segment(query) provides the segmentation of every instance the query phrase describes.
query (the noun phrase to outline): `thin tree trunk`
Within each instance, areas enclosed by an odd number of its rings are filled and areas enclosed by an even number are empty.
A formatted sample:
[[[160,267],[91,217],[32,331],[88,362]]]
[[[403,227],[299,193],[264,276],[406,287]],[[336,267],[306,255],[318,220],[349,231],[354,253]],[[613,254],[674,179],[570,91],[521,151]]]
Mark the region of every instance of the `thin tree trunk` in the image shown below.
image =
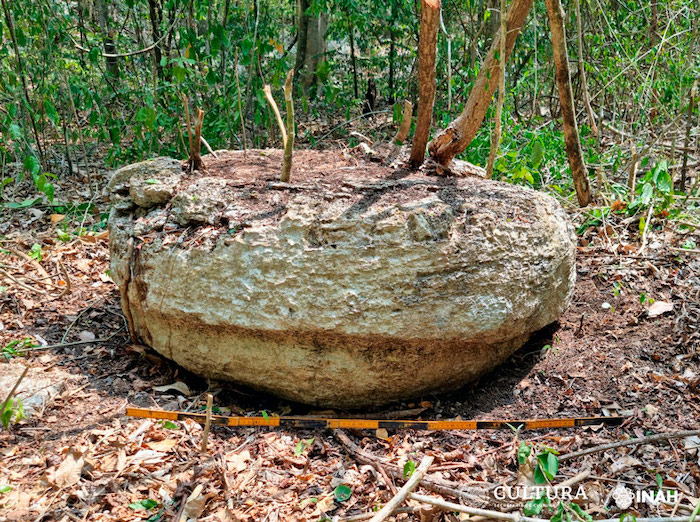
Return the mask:
[[[575,0],[575,7],[577,23],[578,60],[579,68],[579,72],[581,79],[581,87],[585,105],[591,128],[594,135],[598,137],[598,128],[596,124],[594,113],[591,106],[589,93],[588,90],[584,63],[583,50],[582,27],[582,22],[580,6],[580,0]]]
[[[432,158],[442,165],[449,168],[449,164],[455,156],[465,150],[476,134],[482,123],[499,82],[500,72],[499,62],[495,57],[495,53],[499,49],[501,33],[499,30],[483,62],[462,113],[441,133],[434,138],[428,146]],[[507,12],[507,23],[506,52],[505,60],[506,62],[514,46],[517,37],[525,21],[534,0],[514,0]]]
[[[32,107],[29,95],[29,91],[25,75],[23,62],[21,56],[15,30],[11,13],[6,0],[2,0],[2,5],[6,23],[13,45],[17,66],[17,71],[22,83],[23,91],[26,103],[26,111],[23,103],[20,104],[21,112],[27,116],[30,122],[35,140],[38,154],[41,165],[46,171],[46,166],[44,162],[44,156],[38,131],[31,107]]]
[[[149,10],[149,16],[151,25],[153,42],[156,42],[160,40],[160,25],[162,21],[162,8],[158,1],[159,0],[148,0]],[[161,65],[162,53],[159,45],[156,45],[153,49],[153,59],[156,65],[157,75],[159,79],[163,80],[163,70]]]
[[[688,158],[690,134],[693,126],[695,98],[697,92],[698,80],[695,80],[691,89],[687,117],[686,130],[684,140],[683,162],[681,170],[680,186],[680,190],[684,192],[685,191],[688,165]]]
[[[394,85],[395,63],[394,65],[395,57],[395,41],[396,37],[394,29],[395,17],[395,1],[392,0],[391,5],[390,26],[389,30],[390,36],[389,61],[389,78],[388,76],[389,94],[388,99],[389,103],[394,103],[395,99]]]
[[[493,168],[501,140],[502,130],[502,115],[505,93],[505,39],[499,38],[500,44],[499,54],[500,68],[499,90],[498,99],[495,117],[495,127],[492,139],[486,173],[486,178],[491,179],[493,174]],[[506,9],[506,0],[501,0],[499,18],[501,21],[501,34],[506,33],[506,25],[504,16]]]
[[[436,69],[437,35],[439,27],[440,9],[440,0],[421,0],[421,14],[420,23],[418,79],[419,94],[416,124],[409,163],[414,167],[420,166],[424,161],[426,148],[429,138],[436,88]]]
[[[353,71],[353,78],[354,96],[356,100],[359,97],[358,90],[358,81],[356,59],[355,53],[354,36],[354,30],[349,11],[346,15],[348,26],[348,30],[350,46],[351,60],[352,67]]]
[[[116,54],[116,48],[114,42],[113,32],[110,27],[109,13],[107,2],[110,0],[96,0],[98,21],[102,32],[104,50],[106,54]],[[105,56],[106,68],[109,74],[115,78],[119,77],[119,65],[116,57]]]
[[[297,15],[298,19],[297,24],[298,28],[297,29],[297,46],[295,62],[295,70],[298,74],[300,72],[306,60],[306,52],[309,16],[305,13],[309,6],[309,0],[297,0]]]
[[[546,7],[550,24],[556,80],[559,92],[566,147],[579,204],[584,207],[591,202],[592,198],[589,178],[582,154],[577,125],[570,76],[564,22],[564,12],[559,0],[545,0]]]

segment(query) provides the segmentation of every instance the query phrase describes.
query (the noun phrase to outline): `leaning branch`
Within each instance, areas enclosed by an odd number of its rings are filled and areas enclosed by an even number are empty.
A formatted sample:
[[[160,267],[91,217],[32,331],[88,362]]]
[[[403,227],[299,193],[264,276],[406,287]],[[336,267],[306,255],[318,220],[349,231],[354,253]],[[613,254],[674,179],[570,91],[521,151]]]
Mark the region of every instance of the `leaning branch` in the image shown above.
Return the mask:
[[[429,153],[434,160],[441,165],[448,168],[453,158],[466,149],[476,135],[484,119],[494,93],[498,85],[500,77],[500,69],[496,54],[500,47],[501,31],[499,30],[494,39],[490,49],[483,61],[462,113],[442,132],[435,137],[428,145]],[[506,61],[511,53],[518,35],[525,22],[528,13],[534,0],[513,0],[507,12],[506,21],[507,30],[506,35],[506,49],[504,61]]]
[[[287,139],[287,134],[285,126],[283,121],[277,104],[272,95],[270,85],[265,85],[263,88],[263,93],[275,116],[282,138],[283,147],[286,147]]]

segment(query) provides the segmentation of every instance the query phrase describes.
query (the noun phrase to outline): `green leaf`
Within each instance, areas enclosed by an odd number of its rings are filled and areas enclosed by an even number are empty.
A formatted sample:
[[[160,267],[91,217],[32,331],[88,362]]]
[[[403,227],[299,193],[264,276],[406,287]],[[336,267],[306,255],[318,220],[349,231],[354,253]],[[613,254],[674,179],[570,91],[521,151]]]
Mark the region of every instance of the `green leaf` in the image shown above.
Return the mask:
[[[160,180],[156,179],[148,179],[143,182],[146,184],[152,185],[155,184],[159,184],[160,182]]]
[[[39,160],[36,156],[32,155],[25,156],[23,164],[26,171],[29,172],[32,176],[36,176],[40,170],[40,164]]]
[[[160,504],[156,501],[151,499],[145,499],[127,505],[132,509],[137,510],[150,510],[156,508]]]
[[[557,510],[554,516],[551,517],[550,522],[563,522],[563,518],[564,508],[563,504],[560,502],[558,506]]]
[[[264,409],[261,413],[263,418],[267,421],[269,420],[269,415],[267,411],[265,410]]]
[[[642,192],[638,199],[641,205],[648,206],[652,199],[654,187],[651,183],[645,183],[643,187]]]
[[[298,457],[299,456],[304,452],[305,447],[304,443],[301,439],[295,447],[294,454],[294,456]]]
[[[337,501],[343,502],[349,499],[352,495],[352,490],[349,486],[341,484],[336,487],[334,491],[334,496]]]
[[[636,516],[632,513],[624,513],[620,515],[620,519],[619,520],[620,522],[624,522],[629,519],[629,522],[636,522]]]
[[[527,461],[531,453],[532,449],[530,445],[523,441],[520,445],[517,454],[518,463],[523,466]]]
[[[536,498],[529,501],[525,504],[523,512],[525,516],[532,516],[540,514],[543,509],[545,505],[550,505],[549,499],[546,493],[542,492],[539,497]]]
[[[659,490],[662,490],[663,480],[660,474],[657,471],[656,476],[656,482],[658,486]]]
[[[403,471],[403,475],[404,479],[410,478],[414,472],[416,468],[416,465],[414,461],[410,460],[409,460],[404,464]]]
[[[540,165],[543,158],[544,152],[544,148],[542,143],[538,138],[533,144],[531,153],[530,158],[530,162],[533,168],[537,169]]]
[[[661,193],[667,194],[672,191],[673,183],[670,173],[667,171],[660,172],[656,182],[657,188]]]
[[[4,485],[0,486],[0,494],[4,494],[7,493],[13,489],[12,486],[8,485]]]
[[[179,426],[173,422],[168,420],[167,420],[163,422],[163,427],[166,429],[174,430],[178,430],[179,428]]]
[[[537,467],[534,474],[535,483],[540,484],[546,483],[552,480],[558,471],[559,465],[558,459],[552,450],[548,449],[537,455]]]
[[[41,261],[42,257],[41,247],[38,243],[34,243],[31,248],[29,252],[29,256],[37,261]]]
[[[579,517],[587,522],[593,522],[593,517],[582,509],[579,505],[572,502],[568,505],[571,510],[575,512]]]

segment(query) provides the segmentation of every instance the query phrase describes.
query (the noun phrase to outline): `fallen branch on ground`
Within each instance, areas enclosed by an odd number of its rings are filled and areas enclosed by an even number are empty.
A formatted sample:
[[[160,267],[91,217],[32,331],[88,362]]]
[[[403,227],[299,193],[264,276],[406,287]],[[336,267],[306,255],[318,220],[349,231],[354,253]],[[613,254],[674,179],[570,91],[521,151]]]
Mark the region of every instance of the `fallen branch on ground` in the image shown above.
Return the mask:
[[[417,487],[427,472],[434,459],[432,456],[424,456],[418,468],[413,473],[410,478],[393,498],[372,518],[370,522],[381,522],[385,520],[393,513],[395,509],[401,505],[412,491]]]
[[[496,511],[474,508],[446,501],[442,499],[411,493],[408,498],[427,504],[435,506],[445,511],[459,512],[471,515],[515,522],[548,522],[548,519],[523,516],[517,513],[504,513]],[[636,518],[636,522],[692,522],[692,514],[691,516],[675,517],[664,517]],[[614,518],[597,520],[594,522],[619,522],[620,518]]]
[[[345,448],[358,462],[376,467],[378,465],[382,465],[389,475],[399,479],[404,479],[403,470],[378,456],[372,455],[364,451],[348,437],[346,433],[341,430],[337,429],[332,432],[336,438]],[[461,490],[459,484],[444,480],[431,477],[423,477],[420,482],[421,486],[436,493],[464,500],[483,501],[485,497]],[[484,494],[486,493],[486,489],[484,489]]]
[[[700,436],[700,430],[688,430],[676,432],[661,433],[645,437],[615,442],[592,447],[587,449],[569,453],[559,456],[559,462],[594,453],[625,446],[643,444],[663,440],[668,440],[696,436]]]

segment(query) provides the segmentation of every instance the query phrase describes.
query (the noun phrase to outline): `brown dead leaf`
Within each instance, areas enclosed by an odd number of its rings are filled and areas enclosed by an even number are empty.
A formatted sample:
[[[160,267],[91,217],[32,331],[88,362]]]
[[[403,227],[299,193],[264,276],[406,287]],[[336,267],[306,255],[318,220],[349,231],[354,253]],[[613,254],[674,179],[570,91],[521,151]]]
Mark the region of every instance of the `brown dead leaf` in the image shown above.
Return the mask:
[[[63,220],[66,216],[62,214],[51,214],[50,218],[51,220],[52,225],[55,225]]]
[[[656,317],[673,310],[674,307],[672,303],[667,302],[663,301],[655,301],[649,308],[647,312],[649,318]]]
[[[161,452],[167,452],[169,451],[178,444],[178,440],[174,439],[165,439],[160,441],[154,442],[150,442],[146,444],[150,449]]]
[[[184,509],[179,521],[183,522],[189,519],[198,519],[204,510],[206,502],[206,496],[202,495],[203,485],[199,483],[185,501]]]
[[[165,392],[176,391],[181,393],[186,396],[190,396],[192,394],[188,386],[184,382],[180,381],[177,381],[171,384],[160,386],[154,386],[153,389],[154,391]]]
[[[387,441],[391,439],[390,438],[387,430],[383,428],[376,429],[375,436],[379,439]]]
[[[316,503],[316,512],[319,516],[323,515],[329,511],[334,507],[334,499],[332,494],[330,494],[325,496]]]
[[[85,461],[84,460],[83,453],[71,447],[65,458],[56,471],[53,478],[54,484],[58,487],[66,487],[74,485],[79,481]]]
[[[614,201],[611,206],[611,211],[616,212],[614,211],[622,210],[626,208],[626,203],[618,199],[619,200]]]
[[[229,473],[238,473],[244,470],[247,466],[247,462],[251,460],[251,456],[249,450],[244,450],[239,453],[235,453],[233,452],[227,455],[226,456],[227,470],[228,468]]]

